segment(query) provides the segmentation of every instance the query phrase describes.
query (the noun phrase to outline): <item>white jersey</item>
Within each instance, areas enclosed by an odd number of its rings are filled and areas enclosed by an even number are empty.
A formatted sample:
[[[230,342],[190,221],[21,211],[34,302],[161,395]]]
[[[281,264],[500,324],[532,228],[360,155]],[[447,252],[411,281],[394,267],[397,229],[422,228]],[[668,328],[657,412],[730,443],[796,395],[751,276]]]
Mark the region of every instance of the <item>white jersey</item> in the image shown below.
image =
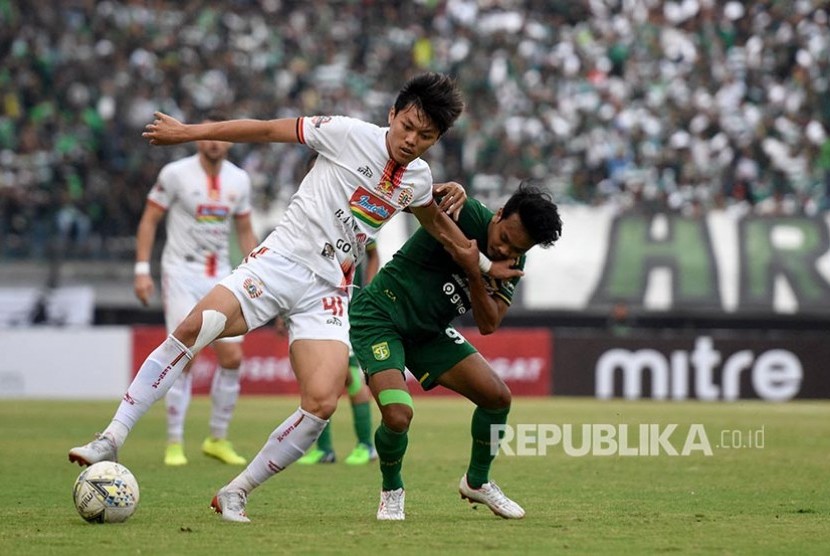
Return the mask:
[[[227,160],[223,161],[218,176],[209,176],[201,166],[198,154],[165,165],[160,172],[156,183],[148,194],[147,201],[167,211],[166,226],[167,237],[162,256],[162,270],[221,278],[230,272],[229,241],[233,217],[249,214],[251,210],[251,181],[246,172]]]
[[[431,171],[425,161],[416,159],[404,167],[390,159],[386,143],[388,129],[345,116],[298,117],[297,130],[299,141],[319,152],[319,157],[292,198],[282,218],[264,242],[264,246],[304,266],[331,284],[342,287],[351,283],[356,264],[362,259],[366,243],[375,238],[380,228],[396,214],[409,206],[426,206],[433,202]]]

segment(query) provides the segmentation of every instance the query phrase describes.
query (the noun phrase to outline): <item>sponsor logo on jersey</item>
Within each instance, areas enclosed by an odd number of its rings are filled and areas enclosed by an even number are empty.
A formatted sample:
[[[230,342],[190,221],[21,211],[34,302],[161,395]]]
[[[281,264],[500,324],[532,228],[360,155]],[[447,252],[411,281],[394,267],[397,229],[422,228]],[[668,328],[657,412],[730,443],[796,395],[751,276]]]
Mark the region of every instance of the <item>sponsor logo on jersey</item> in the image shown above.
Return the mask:
[[[383,180],[379,183],[378,183],[375,189],[379,193],[384,197],[388,199],[391,199],[395,191],[396,187],[391,181],[387,180]]]
[[[357,172],[367,177],[368,178],[372,178],[374,174],[373,173],[373,172],[369,166],[362,166],[357,169]]]
[[[342,320],[336,317],[331,317],[326,320],[326,324],[329,324],[337,326],[342,327]]]
[[[243,282],[243,287],[248,296],[252,299],[255,299],[261,296],[263,292],[262,288],[263,284],[258,280],[253,279],[255,278],[247,277]]]
[[[228,206],[222,205],[207,205],[203,204],[197,206],[196,213],[196,220],[201,223],[222,222],[228,218],[230,214],[230,210]]]
[[[323,247],[321,251],[321,255],[326,258],[332,260],[335,258],[335,251],[334,246],[330,243],[326,242]]]
[[[380,228],[384,222],[393,216],[397,209],[392,205],[371,192],[362,187],[358,187],[353,194],[349,202],[352,215],[357,219],[374,228]]]
[[[372,346],[372,353],[376,360],[381,361],[388,359],[390,357],[391,353],[387,342],[381,342],[383,343],[376,344]]]

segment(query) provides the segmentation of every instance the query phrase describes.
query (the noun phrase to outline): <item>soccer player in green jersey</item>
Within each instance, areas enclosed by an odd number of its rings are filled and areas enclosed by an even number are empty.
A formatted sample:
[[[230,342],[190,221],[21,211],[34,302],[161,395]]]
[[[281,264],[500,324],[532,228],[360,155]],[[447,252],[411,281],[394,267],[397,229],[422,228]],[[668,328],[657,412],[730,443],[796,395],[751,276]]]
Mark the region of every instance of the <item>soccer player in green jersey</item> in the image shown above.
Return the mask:
[[[344,461],[348,465],[364,465],[377,459],[377,453],[373,444],[371,409],[372,394],[365,382],[356,356],[351,352],[349,360],[349,373],[346,384],[346,389],[350,399],[353,417],[353,424],[358,443]],[[466,192],[461,185],[454,182],[434,184],[433,190],[440,207],[457,221],[463,205],[467,198]],[[308,451],[297,463],[304,465],[335,463],[336,459],[331,432],[330,422],[324,429],[317,441],[316,446]],[[353,283],[356,288],[364,288],[378,272],[380,261],[376,241],[373,240],[366,245],[366,259],[357,266]]]
[[[489,479],[489,471],[496,452],[491,431],[493,426],[506,424],[512,396],[507,386],[471,344],[450,325],[454,318],[470,311],[482,335],[496,331],[510,305],[525,262],[525,253],[535,245],[548,247],[560,238],[562,225],[558,210],[548,194],[525,182],[495,214],[475,199],[467,199],[457,224],[470,241],[445,248],[422,229],[417,231],[364,289],[357,291],[350,306],[351,342],[381,412],[382,421],[374,436],[382,475],[382,489],[377,516],[378,520],[404,520],[404,487],[401,470],[407,446],[407,432],[413,416],[413,403],[403,374],[406,367],[426,390],[441,384],[475,403],[471,426],[472,444],[470,462],[458,488],[463,498],[487,505],[495,514],[505,518],[522,518],[526,512]],[[495,265],[510,261],[517,271],[515,277],[499,281],[488,276],[489,260]]]

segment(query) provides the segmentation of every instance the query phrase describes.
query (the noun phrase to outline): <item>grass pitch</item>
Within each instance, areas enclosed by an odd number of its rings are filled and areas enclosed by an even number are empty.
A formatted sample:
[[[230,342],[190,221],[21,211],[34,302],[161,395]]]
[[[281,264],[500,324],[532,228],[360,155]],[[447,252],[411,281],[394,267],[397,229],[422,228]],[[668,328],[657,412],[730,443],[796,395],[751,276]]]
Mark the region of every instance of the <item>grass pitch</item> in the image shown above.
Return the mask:
[[[76,514],[71,499],[72,485],[81,468],[67,463],[68,448],[87,441],[109,421],[117,402],[0,401],[0,475],[3,487],[0,503],[0,554],[381,554],[494,553],[517,554],[632,554],[649,553],[780,554],[830,554],[830,402],[798,402],[778,405],[758,402],[725,403],[601,402],[589,399],[516,399],[509,424],[572,424],[578,432],[583,424],[628,424],[633,434],[628,444],[636,446],[641,424],[679,425],[671,442],[680,452],[691,424],[701,424],[713,451],[710,457],[697,450],[688,456],[568,455],[561,444],[547,449],[546,455],[498,456],[492,475],[506,493],[524,506],[528,517],[517,522],[498,519],[485,508],[471,506],[459,498],[456,486],[468,463],[470,404],[458,398],[418,399],[403,473],[407,491],[406,522],[377,522],[375,518],[380,480],[376,465],[353,469],[341,463],[323,466],[293,466],[253,493],[247,506],[252,525],[225,523],[207,507],[215,491],[239,471],[200,455],[199,446],[207,431],[209,400],[197,397],[191,407],[186,430],[189,465],[173,469],[163,466],[164,408],[158,403],[134,430],[119,458],[139,479],[142,500],[136,514],[124,524],[89,525]],[[240,401],[230,435],[240,453],[252,458],[275,426],[297,406],[296,398],[245,397]],[[334,419],[334,441],[341,460],[354,442],[348,403],[344,399]],[[763,447],[724,447],[720,441],[745,443],[763,427]]]

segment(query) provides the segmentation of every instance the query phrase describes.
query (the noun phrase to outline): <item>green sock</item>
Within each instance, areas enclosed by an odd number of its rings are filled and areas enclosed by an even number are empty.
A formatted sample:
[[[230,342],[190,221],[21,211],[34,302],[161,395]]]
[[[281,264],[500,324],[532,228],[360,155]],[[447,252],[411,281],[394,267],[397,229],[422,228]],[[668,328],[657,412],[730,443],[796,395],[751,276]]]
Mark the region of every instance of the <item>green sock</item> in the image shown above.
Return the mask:
[[[506,425],[509,407],[493,410],[476,407],[472,417],[471,427],[472,445],[470,461],[467,472],[468,485],[473,488],[479,488],[484,483],[489,482],[489,470],[495,455],[491,450],[491,425]],[[503,428],[499,436],[499,441],[503,435]]]
[[[329,452],[333,451],[332,437],[331,430],[331,423],[329,422],[323,430],[320,435],[317,441],[317,448],[324,451]]]
[[[372,436],[372,430],[371,407],[369,402],[352,404],[354,431],[359,442],[371,447],[373,445]]]
[[[381,423],[375,433],[375,444],[378,455],[383,480],[382,485],[382,490],[395,490],[403,487],[401,472],[403,457],[406,451],[408,443],[408,435],[407,431],[399,433],[391,430]]]

